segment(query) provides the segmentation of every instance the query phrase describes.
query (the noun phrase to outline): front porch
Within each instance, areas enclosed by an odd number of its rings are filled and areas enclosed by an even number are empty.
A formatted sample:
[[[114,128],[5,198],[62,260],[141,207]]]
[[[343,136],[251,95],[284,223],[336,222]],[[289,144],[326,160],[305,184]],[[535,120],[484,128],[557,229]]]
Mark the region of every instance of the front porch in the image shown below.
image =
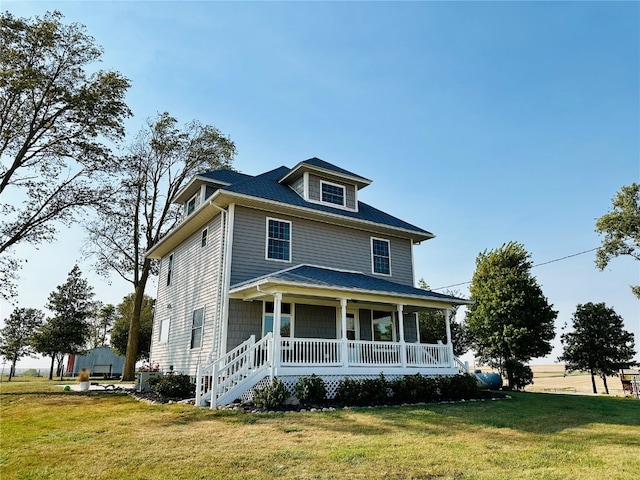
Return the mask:
[[[420,373],[425,376],[454,375],[469,369],[454,356],[450,327],[450,310],[453,305],[465,304],[469,301],[369,277],[361,273],[338,271],[319,267],[299,266],[234,286],[230,291],[230,299],[241,304],[260,306],[260,321],[253,320],[255,334],[209,365],[199,366],[197,376],[198,405],[208,403],[213,407],[239,399],[258,383],[268,378],[284,378],[294,383],[297,377],[315,374],[336,383],[343,378],[369,377],[381,374],[390,377]],[[420,342],[418,312],[430,308],[445,310],[446,343],[426,344]],[[237,319],[236,323],[251,325],[249,321]],[[314,329],[323,335],[313,335]]]

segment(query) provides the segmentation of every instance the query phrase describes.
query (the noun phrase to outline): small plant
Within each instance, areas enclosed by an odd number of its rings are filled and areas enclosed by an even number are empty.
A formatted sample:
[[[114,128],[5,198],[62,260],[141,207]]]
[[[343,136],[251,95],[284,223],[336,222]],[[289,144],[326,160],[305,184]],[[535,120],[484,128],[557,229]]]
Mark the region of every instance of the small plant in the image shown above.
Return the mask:
[[[255,405],[261,408],[271,409],[276,408],[283,404],[286,399],[291,395],[282,381],[275,377],[270,384],[254,389],[253,396],[253,401]]]
[[[294,392],[299,401],[305,403],[319,404],[325,401],[327,393],[325,383],[322,379],[313,374],[308,377],[300,377],[294,387]]]
[[[160,367],[158,363],[152,364],[145,362],[138,369],[139,372],[158,372],[160,371]]]
[[[86,369],[81,369],[79,373],[78,372],[77,381],[80,382],[86,382],[90,381],[90,372]]]
[[[192,382],[190,376],[185,374],[168,374],[168,375],[149,378],[148,383],[152,387],[153,391],[165,399],[184,399],[193,397],[195,394],[195,386]]]
[[[437,397],[438,383],[433,377],[426,377],[418,374],[401,377],[391,383],[391,387],[393,394],[394,401],[410,403],[425,402],[434,401]]]

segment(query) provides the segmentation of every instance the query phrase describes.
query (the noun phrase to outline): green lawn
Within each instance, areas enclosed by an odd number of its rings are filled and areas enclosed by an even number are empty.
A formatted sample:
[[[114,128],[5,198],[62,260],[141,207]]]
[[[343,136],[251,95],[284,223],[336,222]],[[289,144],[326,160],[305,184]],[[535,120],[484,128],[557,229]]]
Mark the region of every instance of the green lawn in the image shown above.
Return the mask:
[[[511,400],[364,409],[348,409],[325,413],[294,413],[259,415],[196,408],[179,404],[149,405],[120,394],[67,392],[45,380],[17,380],[0,385],[1,442],[0,457],[0,478],[7,479],[344,479],[468,479],[636,479],[640,470],[640,401],[620,398],[524,393],[516,393]]]

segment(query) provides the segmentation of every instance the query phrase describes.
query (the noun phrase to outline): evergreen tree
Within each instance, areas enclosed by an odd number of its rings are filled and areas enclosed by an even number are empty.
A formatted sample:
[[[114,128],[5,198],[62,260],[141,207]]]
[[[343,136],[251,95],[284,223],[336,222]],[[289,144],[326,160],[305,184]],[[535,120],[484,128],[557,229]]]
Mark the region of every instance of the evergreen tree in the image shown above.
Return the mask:
[[[41,326],[44,320],[44,313],[39,310],[31,308],[16,308],[11,314],[9,318],[5,320],[5,327],[0,330],[0,355],[11,363],[8,380],[10,381],[15,374],[15,366],[18,360],[25,356],[32,355],[35,351],[31,344],[31,337],[36,330]]]
[[[552,351],[550,341],[555,337],[554,324],[557,314],[548,302],[536,280],[530,273],[531,266],[530,255],[520,243],[510,242],[495,250],[481,252],[476,259],[476,267],[470,287],[471,299],[474,303],[468,307],[466,320],[473,346],[480,360],[499,370],[507,379],[511,389],[517,381],[513,376],[517,365],[514,361],[524,363],[532,358],[547,355]]]
[[[621,369],[629,366],[634,355],[634,335],[623,328],[624,324],[622,317],[615,312],[613,308],[606,307],[605,303],[589,303],[583,305],[579,304],[572,318],[573,326],[572,332],[562,334],[561,341],[564,347],[563,354],[558,359],[566,363],[565,367],[567,371],[588,371],[591,375],[593,393],[597,393],[595,381],[595,375],[599,375],[603,381],[606,393],[609,393],[606,377],[615,374]]]
[[[47,307],[54,315],[34,334],[34,346],[39,353],[52,358],[49,380],[53,378],[54,363],[57,359],[59,368],[66,354],[79,354],[85,350],[89,337],[90,331],[88,320],[91,316],[93,304],[92,302],[93,290],[88,284],[87,280],[82,278],[80,269],[76,264],[69,273],[65,283],[57,287],[49,296]],[[59,371],[61,379],[64,372]]]

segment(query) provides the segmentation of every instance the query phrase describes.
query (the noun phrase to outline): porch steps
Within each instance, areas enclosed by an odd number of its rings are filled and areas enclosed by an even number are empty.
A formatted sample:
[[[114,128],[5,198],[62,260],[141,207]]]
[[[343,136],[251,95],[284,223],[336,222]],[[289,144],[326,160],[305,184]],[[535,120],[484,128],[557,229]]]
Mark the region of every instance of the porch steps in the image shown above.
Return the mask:
[[[215,407],[222,404],[230,403],[244,394],[269,374],[271,363],[272,341],[272,334],[270,333],[256,343],[255,335],[219,359],[205,366],[198,365],[196,377],[196,405]]]

